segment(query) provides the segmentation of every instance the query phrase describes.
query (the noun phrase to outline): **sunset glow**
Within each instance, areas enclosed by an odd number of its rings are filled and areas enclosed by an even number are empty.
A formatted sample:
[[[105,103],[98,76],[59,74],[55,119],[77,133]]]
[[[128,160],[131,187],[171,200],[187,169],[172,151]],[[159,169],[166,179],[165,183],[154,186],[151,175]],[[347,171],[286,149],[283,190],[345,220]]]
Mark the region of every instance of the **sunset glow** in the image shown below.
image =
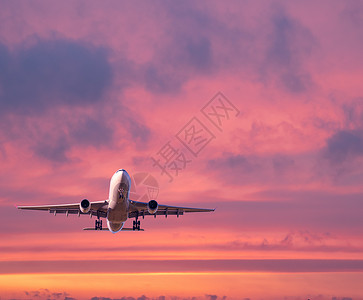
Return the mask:
[[[0,1],[0,221],[0,299],[55,299],[192,300],[259,299],[318,300],[363,299],[363,56],[363,1],[149,1]],[[215,212],[141,219],[142,232],[84,232],[83,228],[93,226],[95,219],[88,216],[60,215],[15,209],[19,205],[78,203],[85,198],[94,201],[107,200],[110,177],[120,168],[127,170],[134,180],[132,197],[144,200],[152,194],[163,204],[207,208],[216,208]],[[167,146],[174,147],[174,160],[163,160],[162,150]],[[203,128],[204,136],[190,135],[192,126]],[[141,173],[153,177],[153,185],[140,179]],[[128,220],[125,226],[130,227],[133,220]]]

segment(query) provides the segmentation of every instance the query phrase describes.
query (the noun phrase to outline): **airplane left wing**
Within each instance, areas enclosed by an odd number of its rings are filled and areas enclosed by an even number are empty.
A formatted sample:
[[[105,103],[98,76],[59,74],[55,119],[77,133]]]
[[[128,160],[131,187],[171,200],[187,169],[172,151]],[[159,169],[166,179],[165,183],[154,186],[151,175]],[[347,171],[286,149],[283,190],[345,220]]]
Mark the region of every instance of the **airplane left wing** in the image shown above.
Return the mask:
[[[107,214],[108,203],[106,199],[105,201],[100,201],[90,202],[90,207],[88,211],[84,213],[80,210],[80,203],[71,204],[53,205],[30,206],[18,206],[17,209],[29,210],[48,211],[49,213],[60,214],[67,214],[65,215],[71,214],[90,214],[101,217],[106,218]]]

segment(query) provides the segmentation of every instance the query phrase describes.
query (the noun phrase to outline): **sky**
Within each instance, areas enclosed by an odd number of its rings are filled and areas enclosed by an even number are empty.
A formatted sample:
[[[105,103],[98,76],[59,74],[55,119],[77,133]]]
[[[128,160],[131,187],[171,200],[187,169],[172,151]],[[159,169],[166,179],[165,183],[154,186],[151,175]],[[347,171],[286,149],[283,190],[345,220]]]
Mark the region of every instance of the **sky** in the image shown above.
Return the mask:
[[[0,0],[0,214],[2,225],[0,232],[0,299],[69,299],[177,300],[276,299],[299,300],[307,299],[334,300],[363,299],[363,103],[363,1],[8,1]],[[145,232],[84,232],[81,228],[93,226],[95,219],[16,210],[17,205],[77,203],[86,198],[92,201],[107,200],[110,177],[120,168],[126,169],[133,179],[132,197],[136,200],[156,199],[163,204],[217,209],[213,213],[147,218],[140,223]]]

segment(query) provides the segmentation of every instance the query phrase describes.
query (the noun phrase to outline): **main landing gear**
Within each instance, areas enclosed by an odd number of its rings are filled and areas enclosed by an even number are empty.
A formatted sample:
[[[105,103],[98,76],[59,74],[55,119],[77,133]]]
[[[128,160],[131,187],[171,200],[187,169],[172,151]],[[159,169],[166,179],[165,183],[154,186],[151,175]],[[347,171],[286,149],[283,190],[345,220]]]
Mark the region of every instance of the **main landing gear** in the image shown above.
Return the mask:
[[[137,230],[140,231],[140,221],[138,221],[138,216],[136,216],[134,221],[133,222],[133,231]]]
[[[102,230],[102,220],[98,219],[98,221],[96,218],[95,223],[95,230]]]
[[[138,219],[138,215],[133,222],[133,225],[132,230],[134,231],[138,231],[142,230],[143,231],[140,226],[140,221]],[[102,225],[102,220],[100,219],[96,219],[95,221],[95,225],[94,230],[103,230]],[[131,230],[127,228],[126,228],[125,230]]]

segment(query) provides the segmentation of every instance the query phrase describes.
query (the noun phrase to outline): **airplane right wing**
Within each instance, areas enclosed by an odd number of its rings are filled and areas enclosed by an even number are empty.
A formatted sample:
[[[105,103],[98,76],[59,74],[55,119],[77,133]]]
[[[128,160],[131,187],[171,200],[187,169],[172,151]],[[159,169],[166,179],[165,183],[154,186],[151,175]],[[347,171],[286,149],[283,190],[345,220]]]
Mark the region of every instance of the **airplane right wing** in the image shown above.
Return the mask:
[[[130,218],[136,217],[136,215],[138,216],[157,215],[177,215],[177,216],[185,214],[183,213],[204,212],[212,212],[216,209],[196,208],[176,206],[172,206],[159,204],[156,213],[153,214],[149,213],[148,208],[148,203],[144,202],[140,202],[132,200],[130,200],[129,217]]]

